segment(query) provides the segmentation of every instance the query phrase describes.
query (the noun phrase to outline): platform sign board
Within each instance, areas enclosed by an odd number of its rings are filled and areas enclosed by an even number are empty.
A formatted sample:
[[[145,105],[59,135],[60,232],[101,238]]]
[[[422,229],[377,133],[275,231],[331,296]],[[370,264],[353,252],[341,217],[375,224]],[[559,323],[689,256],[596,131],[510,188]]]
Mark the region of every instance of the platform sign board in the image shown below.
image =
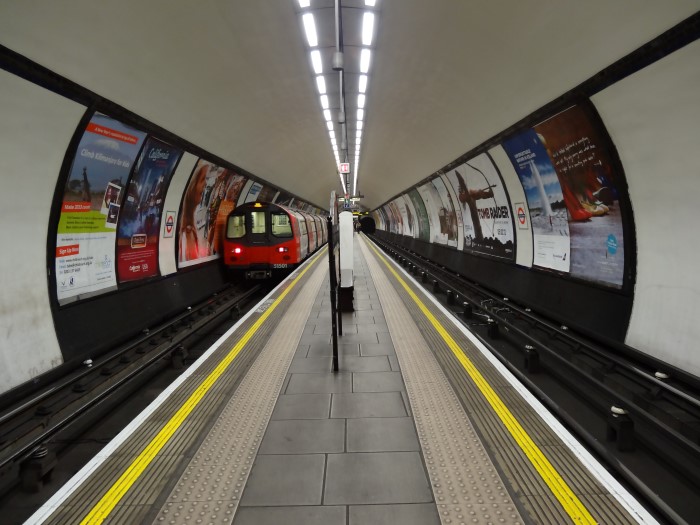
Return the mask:
[[[59,304],[64,304],[117,289],[115,255],[116,228],[125,194],[125,186],[146,134],[102,114],[95,114],[87,126],[76,150],[64,192],[56,240],[56,291]]]
[[[350,164],[348,163],[340,163],[339,165],[339,169],[340,173],[345,174],[349,174],[350,172]]]

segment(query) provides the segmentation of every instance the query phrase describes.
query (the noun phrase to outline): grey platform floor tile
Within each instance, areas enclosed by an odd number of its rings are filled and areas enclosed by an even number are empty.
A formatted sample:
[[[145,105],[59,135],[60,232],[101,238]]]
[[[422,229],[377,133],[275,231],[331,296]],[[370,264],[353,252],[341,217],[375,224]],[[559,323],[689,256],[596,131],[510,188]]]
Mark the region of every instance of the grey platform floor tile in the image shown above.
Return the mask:
[[[353,392],[383,392],[400,391],[404,389],[402,377],[400,372],[386,371],[379,372],[353,373]]]
[[[331,418],[352,418],[375,417],[403,417],[407,415],[402,396],[399,392],[389,392],[387,393],[341,393],[332,395],[331,414]]]
[[[419,451],[420,447],[415,428],[412,418],[371,418],[347,419],[347,452],[376,452],[399,451]]]
[[[379,343],[393,343],[390,333],[387,332],[383,333],[381,332],[376,334]]]
[[[357,324],[358,333],[375,333],[384,332],[388,333],[389,331],[388,327],[386,323],[379,323],[375,322],[370,324]]]
[[[346,525],[346,508],[342,506],[308,506],[306,507],[240,507],[236,514],[232,525]]]
[[[393,343],[360,343],[360,355],[365,356],[387,355],[391,356],[395,356],[395,351]]]
[[[329,319],[329,323],[315,324],[314,334],[333,334],[332,325]],[[343,323],[343,334],[357,333],[358,332],[356,324],[349,324]]]
[[[378,336],[381,335],[387,335],[389,334],[366,333],[362,333],[362,329],[359,327],[359,333],[350,334],[344,335],[339,338],[339,342],[346,343],[379,343]]]
[[[425,503],[421,504],[387,505],[373,505],[351,506],[349,510],[349,525],[440,525],[440,518],[435,504],[431,503]]]
[[[393,355],[388,356],[392,371],[400,371],[400,368],[397,357]]]
[[[321,501],[325,459],[324,454],[312,454],[308,455],[258,455],[254,463],[243,493],[241,501],[241,506],[278,506],[301,505],[319,505]]]
[[[271,416],[271,420],[304,419],[325,419],[329,417],[329,412],[331,397],[329,393],[302,393],[293,395],[280,395]],[[292,376],[290,383],[292,382],[295,376]],[[291,386],[286,389],[289,390]]]
[[[345,373],[341,372],[337,374],[325,373],[314,373],[292,374],[286,393],[291,394],[326,393],[333,393],[352,392],[352,377],[350,373]]]
[[[417,452],[380,452],[376,453],[329,454],[328,458],[324,502],[330,505],[339,504],[425,503],[433,501],[432,492],[420,457]]]
[[[321,453],[339,453],[344,451],[345,431],[345,421],[338,419],[314,419],[310,420],[292,420],[270,421],[258,453],[263,454],[298,454]]]
[[[293,374],[304,373],[314,373],[331,372],[332,361],[332,357],[321,357],[299,358],[295,357],[291,363],[288,372]]]
[[[332,344],[317,344],[309,346],[306,356],[309,357],[327,357],[332,356],[332,350],[333,352]],[[349,343],[345,344],[338,344],[338,352],[339,356],[359,356],[359,343]]]
[[[331,342],[331,336],[324,334],[318,334],[308,333],[302,335],[300,339],[299,344],[327,343]]]
[[[387,356],[366,356],[362,357],[358,356],[344,356],[339,359],[339,368],[345,372],[375,372],[390,371],[391,369]]]

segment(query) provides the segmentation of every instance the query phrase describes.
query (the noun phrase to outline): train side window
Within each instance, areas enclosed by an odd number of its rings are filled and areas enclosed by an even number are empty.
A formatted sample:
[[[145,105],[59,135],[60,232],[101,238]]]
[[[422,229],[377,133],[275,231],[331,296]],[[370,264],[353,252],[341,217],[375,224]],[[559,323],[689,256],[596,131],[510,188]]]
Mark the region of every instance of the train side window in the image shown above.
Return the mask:
[[[245,236],[246,231],[245,228],[245,215],[235,215],[230,217],[229,218],[226,234],[228,238],[235,239]]]
[[[271,213],[271,230],[273,235],[279,237],[292,237],[292,230],[290,221],[289,216],[285,213]]]
[[[265,211],[254,211],[250,212],[251,222],[251,234],[264,234],[266,231]]]

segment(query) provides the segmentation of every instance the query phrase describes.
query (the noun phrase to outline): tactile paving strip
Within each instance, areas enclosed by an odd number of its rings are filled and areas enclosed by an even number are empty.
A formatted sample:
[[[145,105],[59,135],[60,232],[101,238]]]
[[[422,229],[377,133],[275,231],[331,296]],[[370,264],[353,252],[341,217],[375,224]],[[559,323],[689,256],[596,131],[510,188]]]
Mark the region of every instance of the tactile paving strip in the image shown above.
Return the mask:
[[[248,372],[201,446],[188,465],[154,522],[160,524],[222,523],[230,524],[238,507],[243,490],[264,433],[313,303],[317,295],[328,267],[321,262],[289,308],[265,347]]]
[[[440,517],[442,524],[493,523],[516,524],[524,522],[495,467],[471,424],[453,390],[410,314],[365,244],[361,242],[361,246],[378,292],[399,361]]]

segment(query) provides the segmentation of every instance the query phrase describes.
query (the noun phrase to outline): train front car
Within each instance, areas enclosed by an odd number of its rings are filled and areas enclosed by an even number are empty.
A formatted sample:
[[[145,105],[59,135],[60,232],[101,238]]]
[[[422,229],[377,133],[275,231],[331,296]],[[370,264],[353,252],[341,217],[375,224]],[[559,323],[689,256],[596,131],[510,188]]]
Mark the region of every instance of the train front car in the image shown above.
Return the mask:
[[[256,202],[242,205],[235,209],[228,217],[225,231],[224,246],[224,263],[231,269],[244,272],[246,279],[264,279],[272,276],[273,271],[293,269],[301,260],[300,235],[298,221],[294,213],[283,207],[269,203]]]

